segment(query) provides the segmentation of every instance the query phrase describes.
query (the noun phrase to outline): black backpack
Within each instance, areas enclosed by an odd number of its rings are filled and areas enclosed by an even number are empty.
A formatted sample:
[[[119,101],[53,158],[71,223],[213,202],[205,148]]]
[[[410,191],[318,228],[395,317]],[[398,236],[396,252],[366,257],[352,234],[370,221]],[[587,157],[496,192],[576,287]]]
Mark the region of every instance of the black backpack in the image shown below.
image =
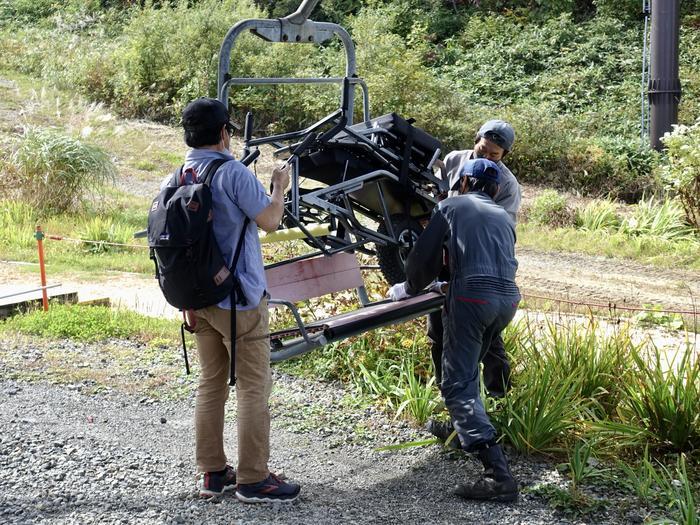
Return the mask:
[[[150,258],[154,261],[156,277],[167,302],[181,311],[194,310],[217,304],[229,296],[232,310],[231,323],[232,341],[235,341],[235,304],[248,304],[234,272],[244,240],[249,218],[245,219],[231,267],[227,266],[214,236],[212,218],[212,197],[210,186],[212,178],[225,159],[215,159],[209,163],[199,180],[185,185],[181,167],[174,172],[170,183],[164,187],[153,201],[148,216],[148,242],[150,250]],[[184,336],[184,329],[193,330],[184,320],[181,330],[186,368],[189,374],[189,367]],[[231,370],[231,384],[235,384],[235,349],[232,343]]]

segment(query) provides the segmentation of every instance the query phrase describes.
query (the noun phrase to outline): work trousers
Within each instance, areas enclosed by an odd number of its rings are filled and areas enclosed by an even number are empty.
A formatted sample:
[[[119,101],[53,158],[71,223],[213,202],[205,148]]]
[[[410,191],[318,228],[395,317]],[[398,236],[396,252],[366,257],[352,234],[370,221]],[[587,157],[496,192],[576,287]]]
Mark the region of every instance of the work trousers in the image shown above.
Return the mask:
[[[480,397],[479,378],[479,364],[482,357],[489,349],[492,339],[505,328],[514,316],[520,299],[519,295],[474,294],[460,289],[449,289],[446,301],[446,306],[443,311],[444,341],[442,360],[442,375],[441,392],[464,450],[475,450],[480,444],[492,442],[496,437],[496,432],[487,415]]]
[[[268,402],[272,384],[270,367],[269,318],[267,299],[263,298],[257,308],[236,312],[236,377],[238,454],[237,479],[239,483],[247,484],[260,482],[269,475],[268,465],[269,455],[270,419]],[[195,405],[196,461],[199,470],[205,472],[218,471],[226,468],[227,458],[224,449],[224,428],[225,404],[229,396],[230,352],[230,319],[231,311],[214,306],[194,311],[197,319],[195,330],[201,370]]]
[[[500,332],[494,336],[488,349],[482,357],[483,369],[483,379],[486,390],[492,397],[504,397],[510,387],[510,364],[505,349],[504,343]],[[442,309],[428,314],[427,325],[427,336],[431,343],[431,354],[435,372],[436,382],[440,386],[442,379],[443,329]]]

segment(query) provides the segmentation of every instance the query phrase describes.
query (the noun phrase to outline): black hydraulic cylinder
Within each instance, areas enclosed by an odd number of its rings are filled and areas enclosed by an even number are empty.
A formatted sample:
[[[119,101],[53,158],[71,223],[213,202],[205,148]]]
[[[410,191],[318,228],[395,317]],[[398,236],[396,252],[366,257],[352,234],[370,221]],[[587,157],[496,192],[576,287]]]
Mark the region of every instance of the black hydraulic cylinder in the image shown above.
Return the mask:
[[[672,129],[672,125],[677,123],[678,111],[678,106],[681,96],[681,86],[679,76],[679,52],[680,0],[651,0],[651,29],[650,74],[648,92],[650,107],[650,139],[651,147],[658,150],[662,148],[661,137]]]

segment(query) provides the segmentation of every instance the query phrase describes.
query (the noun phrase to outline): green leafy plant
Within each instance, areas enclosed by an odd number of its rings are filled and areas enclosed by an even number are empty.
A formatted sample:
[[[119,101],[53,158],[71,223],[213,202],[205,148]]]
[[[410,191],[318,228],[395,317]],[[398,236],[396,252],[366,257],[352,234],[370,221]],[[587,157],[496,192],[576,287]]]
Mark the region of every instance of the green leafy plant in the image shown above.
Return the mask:
[[[679,314],[670,313],[663,310],[663,307],[659,305],[644,305],[645,309],[634,316],[634,320],[642,326],[647,327],[660,326],[665,327],[671,330],[681,330],[684,326],[684,322],[683,317]]]
[[[631,466],[628,462],[622,461],[617,462],[618,466],[624,474],[624,478],[623,482],[628,488],[632,490],[643,503],[647,503],[652,501],[656,494],[654,485],[656,476],[654,467],[651,461],[649,451],[649,446],[645,445],[642,457],[636,466]]]
[[[537,224],[556,227],[568,226],[572,224],[574,217],[565,197],[554,190],[547,189],[534,199],[532,204],[527,211],[527,219]]]
[[[592,497],[580,490],[575,490],[571,488],[563,488],[551,483],[545,483],[543,484],[538,484],[528,489],[528,492],[542,497],[548,501],[551,507],[571,516],[579,516],[593,513],[605,507],[607,502],[605,500]]]
[[[426,381],[416,373],[415,346],[411,352],[406,355],[402,361],[401,372],[401,383],[398,389],[401,401],[396,411],[396,417],[398,417],[406,411],[417,424],[421,425],[427,421],[440,403],[440,398],[435,387],[435,377],[431,375],[430,379]]]
[[[593,452],[595,443],[590,443],[584,440],[576,442],[573,448],[569,453],[569,461],[561,465],[566,468],[569,474],[572,490],[578,490],[586,481],[604,476],[605,470],[597,468],[597,461],[594,457]]]
[[[625,482],[635,493],[644,504],[652,504],[663,509],[664,517],[651,522],[655,524],[670,523],[686,525],[698,525],[700,521],[694,486],[689,476],[685,455],[680,453],[677,457],[675,468],[670,468],[659,461],[651,458],[647,446],[644,454],[638,465],[634,468],[623,462],[618,463],[626,477]]]
[[[700,518],[699,509],[695,497],[694,490],[688,476],[686,461],[686,456],[679,453],[676,468],[672,471],[662,464],[659,470],[653,470],[655,480],[662,491],[666,502],[666,507],[671,510],[674,522],[686,525],[696,525],[700,524]]]

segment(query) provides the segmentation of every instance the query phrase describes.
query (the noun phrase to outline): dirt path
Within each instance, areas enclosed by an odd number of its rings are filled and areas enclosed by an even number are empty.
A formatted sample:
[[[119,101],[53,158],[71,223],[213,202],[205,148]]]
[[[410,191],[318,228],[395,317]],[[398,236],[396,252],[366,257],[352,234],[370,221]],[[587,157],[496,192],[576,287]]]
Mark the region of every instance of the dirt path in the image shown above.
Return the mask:
[[[663,269],[623,259],[613,259],[573,253],[546,253],[520,247],[517,253],[520,264],[517,278],[524,295],[537,295],[554,297],[578,302],[615,305],[619,307],[649,305],[659,305],[664,309],[700,312],[700,273],[681,269]]]

